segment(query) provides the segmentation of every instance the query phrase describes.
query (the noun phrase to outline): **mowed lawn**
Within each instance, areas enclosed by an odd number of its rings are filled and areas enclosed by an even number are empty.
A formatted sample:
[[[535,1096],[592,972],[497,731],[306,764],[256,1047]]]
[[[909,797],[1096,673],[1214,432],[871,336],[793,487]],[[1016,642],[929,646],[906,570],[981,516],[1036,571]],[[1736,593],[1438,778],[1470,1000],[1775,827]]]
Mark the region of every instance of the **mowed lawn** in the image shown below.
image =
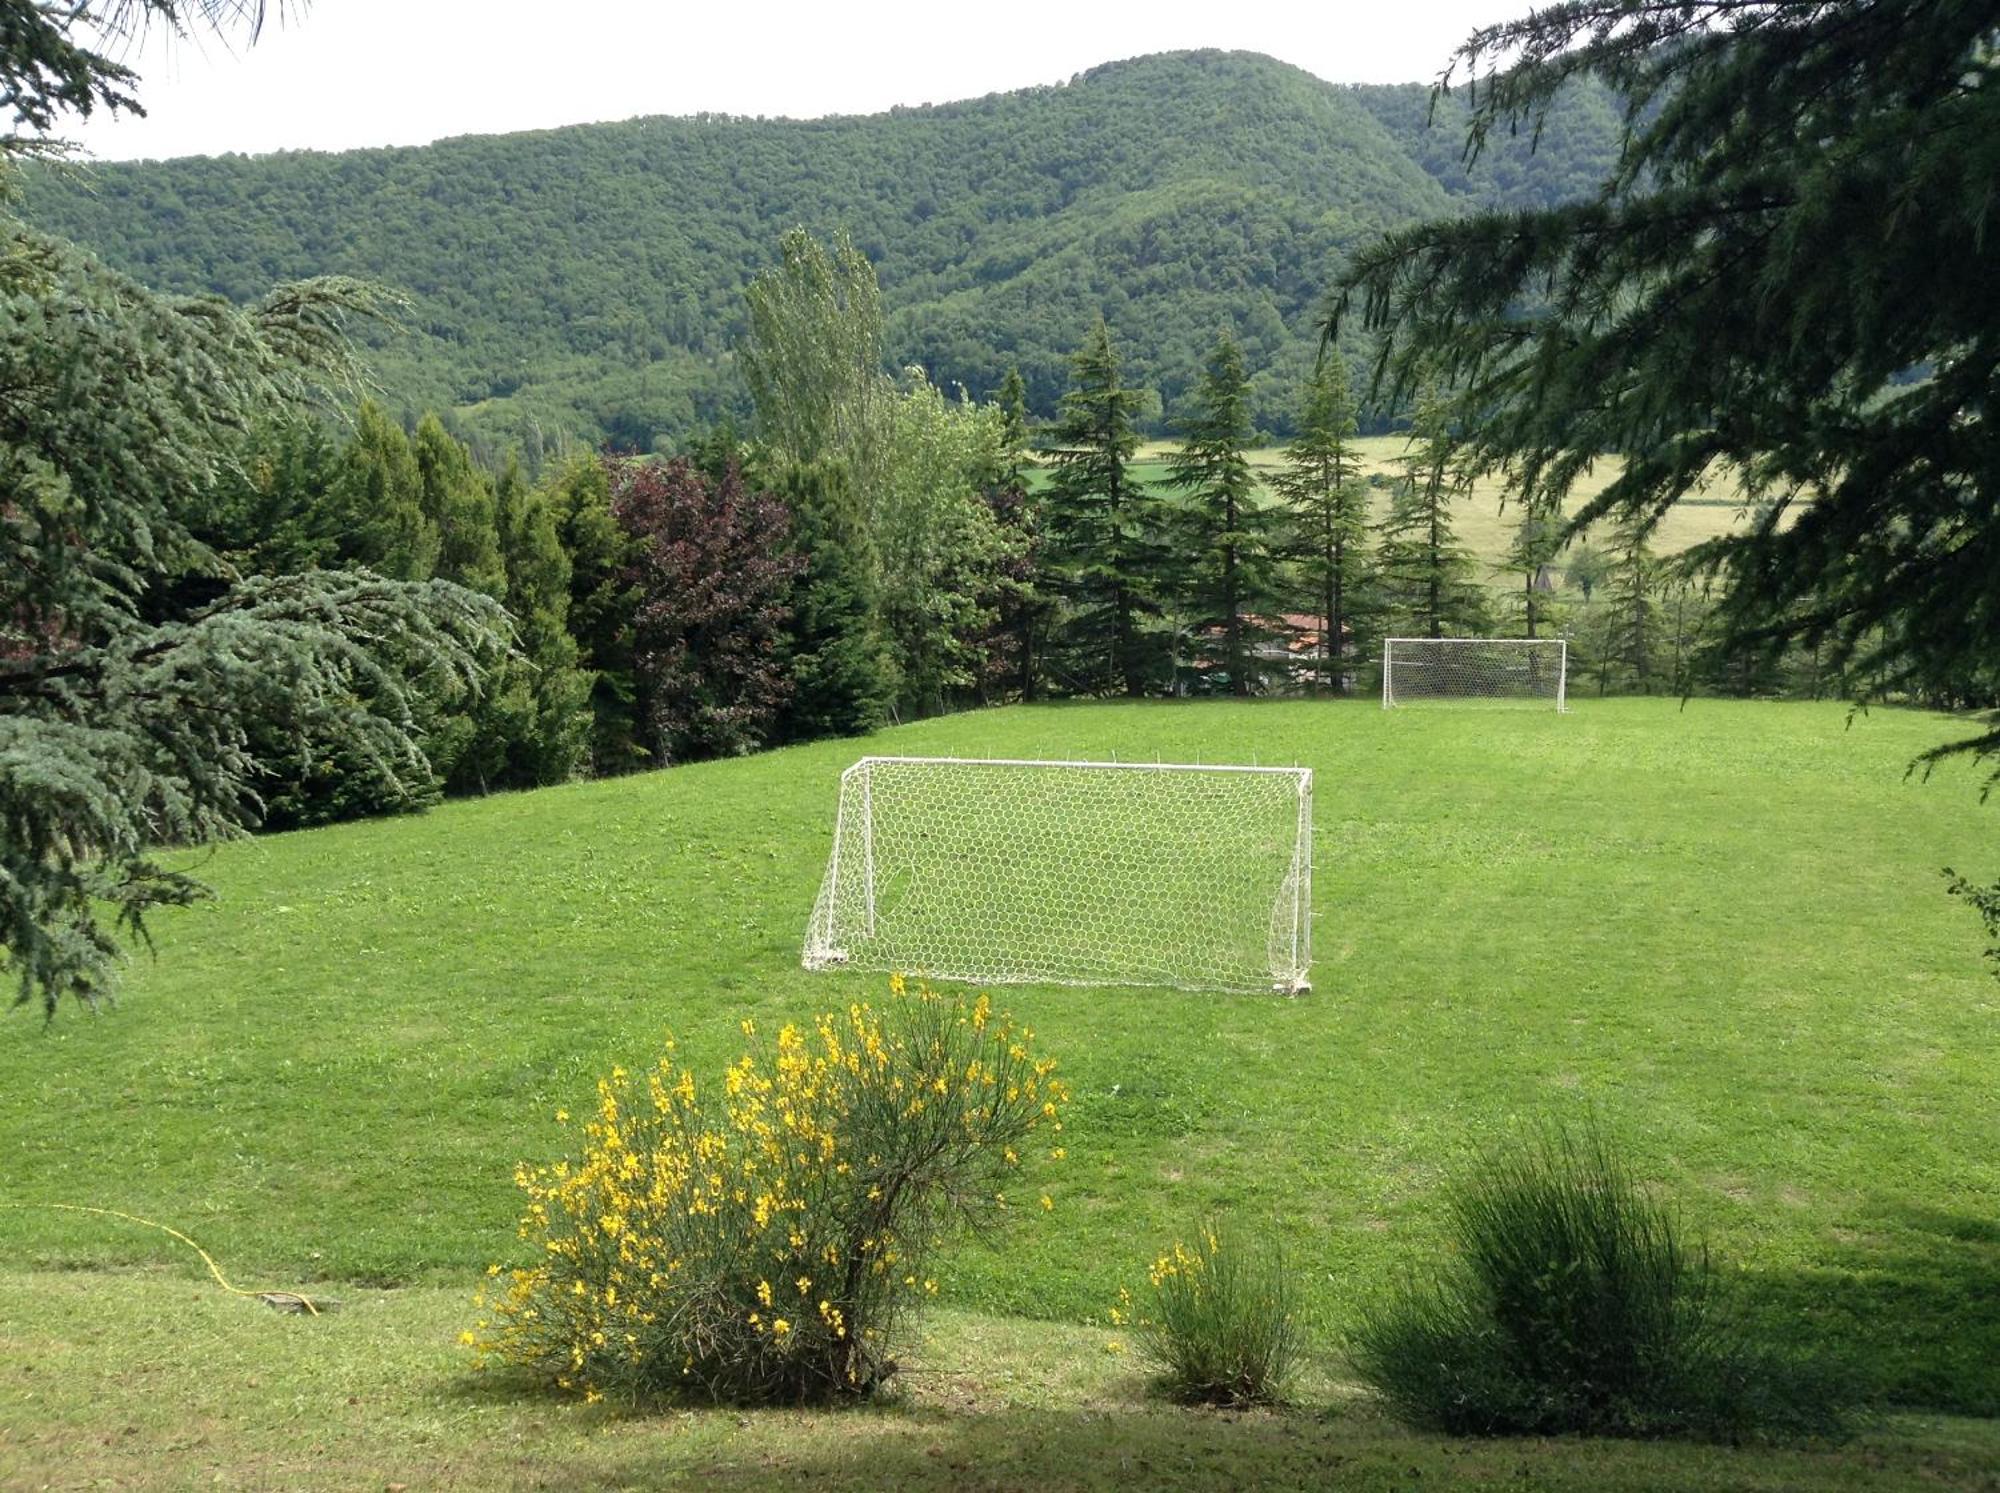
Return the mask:
[[[1909,761],[1965,724],[1925,714],[1800,704],[1582,699],[1570,714],[1301,701],[1006,708],[742,760],[444,807],[421,817],[260,839],[198,858],[217,901],[159,919],[160,959],[135,963],[119,1006],[100,1017],[17,1011],[0,1030],[0,1202],[115,1207],[187,1230],[246,1285],[327,1285],[374,1311],[380,1347],[341,1325],[371,1374],[421,1355],[428,1375],[452,1375],[450,1303],[490,1261],[515,1261],[513,1163],[562,1153],[556,1108],[586,1109],[599,1071],[650,1063],[669,1030],[701,1071],[719,1073],[752,1016],[762,1030],[882,989],[878,975],[805,973],[797,953],[830,838],[838,772],[863,751],[1298,763],[1316,768],[1314,991],[1300,998],[1020,987],[997,994],[1060,1060],[1076,1094],[1047,1214],[1030,1208],[997,1240],[953,1248],[939,1274],[952,1311],[1049,1320],[1021,1374],[1066,1374],[1039,1359],[1066,1344],[1110,1361],[1084,1323],[1142,1277],[1148,1251],[1209,1209],[1271,1224],[1298,1265],[1327,1383],[1340,1380],[1332,1334],[1440,1246],[1439,1180],[1472,1150],[1547,1114],[1596,1115],[1714,1245],[1744,1296],[1780,1333],[1843,1357],[1890,1406],[2000,1416],[2000,987],[1980,963],[1977,920],[1945,895],[1939,866],[1996,874],[1995,824],[1967,765],[1912,778]],[[0,1286],[0,1425],[0,1472],[37,1415],[64,1415],[61,1373],[88,1371],[108,1382],[188,1312],[251,1313],[275,1343],[296,1327],[208,1290],[192,1256],[150,1230],[33,1207],[0,1207],[0,1249],[13,1272],[158,1266],[146,1277],[15,1275]],[[2000,1437],[1958,1426],[1949,1481],[2000,1456]],[[1010,1406],[1023,1391],[1002,1357],[980,1382]],[[1114,1363],[1064,1404],[1097,1405]],[[1508,1454],[1479,1455],[1495,1481],[1516,1477]],[[304,1400],[280,1361],[262,1379]],[[1817,1480],[1787,1462],[1767,1485]],[[258,1358],[235,1338],[212,1352]]]

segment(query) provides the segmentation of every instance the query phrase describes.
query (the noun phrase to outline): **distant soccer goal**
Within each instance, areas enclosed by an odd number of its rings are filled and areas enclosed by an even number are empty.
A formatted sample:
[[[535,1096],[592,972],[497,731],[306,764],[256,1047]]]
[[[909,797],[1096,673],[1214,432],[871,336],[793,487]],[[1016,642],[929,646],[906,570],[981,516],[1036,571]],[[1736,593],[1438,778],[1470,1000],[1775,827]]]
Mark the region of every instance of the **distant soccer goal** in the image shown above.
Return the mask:
[[[1300,992],[1310,987],[1311,769],[869,756],[842,774],[832,850],[804,941],[803,962],[811,970],[842,966],[969,982],[1155,986],[1193,990]]]
[[[1558,711],[1566,710],[1567,641],[1563,639],[1391,638],[1383,641],[1382,702],[1384,709],[1423,702],[1521,702],[1553,706]]]

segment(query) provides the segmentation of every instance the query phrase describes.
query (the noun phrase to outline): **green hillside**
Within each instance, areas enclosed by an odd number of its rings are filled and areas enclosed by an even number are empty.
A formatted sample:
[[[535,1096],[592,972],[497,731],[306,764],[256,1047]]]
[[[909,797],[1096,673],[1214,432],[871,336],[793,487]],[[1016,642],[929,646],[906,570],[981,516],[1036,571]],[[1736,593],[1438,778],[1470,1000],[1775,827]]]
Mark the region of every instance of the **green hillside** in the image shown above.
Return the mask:
[[[1551,120],[1538,152],[1510,139],[1468,177],[1451,104],[1430,129],[1427,89],[1337,86],[1255,54],[1203,52],[1151,56],[1101,67],[1060,85],[878,115],[806,121],[666,117],[385,150],[192,159],[32,173],[25,190],[27,215],[161,289],[250,297],[278,280],[335,271],[381,279],[415,297],[407,331],[378,347],[375,367],[397,402],[456,410],[466,430],[498,442],[566,432],[643,448],[733,408],[743,397],[730,362],[748,279],[773,260],[783,228],[850,229],[880,270],[890,315],[890,355],[984,395],[1018,362],[1035,410],[1050,411],[1066,380],[1066,358],[1101,308],[1128,354],[1130,376],[1175,408],[1219,326],[1234,327],[1258,378],[1257,418],[1271,430],[1290,421],[1320,297],[1341,254],[1383,228],[1478,203],[1534,205],[1583,190],[1602,176],[1616,144],[1616,116],[1603,95],[1579,92]]]

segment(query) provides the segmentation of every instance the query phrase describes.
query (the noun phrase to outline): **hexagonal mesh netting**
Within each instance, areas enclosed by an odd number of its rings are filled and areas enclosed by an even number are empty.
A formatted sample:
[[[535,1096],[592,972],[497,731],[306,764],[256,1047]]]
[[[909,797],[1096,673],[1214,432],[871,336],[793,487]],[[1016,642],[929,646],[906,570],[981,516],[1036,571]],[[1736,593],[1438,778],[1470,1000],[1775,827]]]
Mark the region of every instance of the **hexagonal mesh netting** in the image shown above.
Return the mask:
[[[807,932],[802,961],[810,969],[842,966],[980,983],[1109,984],[1223,991],[1304,990],[1310,962],[1311,769],[887,757],[864,757],[843,773],[832,852]]]
[[[1566,709],[1567,644],[1565,639],[1391,638],[1383,640],[1383,708],[1428,702],[1552,704],[1558,712]]]

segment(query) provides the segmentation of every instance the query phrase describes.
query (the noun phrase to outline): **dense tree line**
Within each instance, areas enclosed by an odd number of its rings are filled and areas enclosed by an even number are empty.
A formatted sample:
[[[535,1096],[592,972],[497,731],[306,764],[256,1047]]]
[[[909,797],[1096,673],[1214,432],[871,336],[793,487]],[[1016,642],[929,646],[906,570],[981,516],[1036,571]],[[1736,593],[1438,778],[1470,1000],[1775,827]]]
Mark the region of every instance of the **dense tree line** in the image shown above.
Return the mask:
[[[1162,479],[1135,460],[1144,393],[1129,385],[1110,325],[1096,318],[1074,352],[1058,418],[1036,429],[1015,373],[986,402],[947,396],[916,369],[886,370],[882,302],[872,264],[844,235],[828,245],[797,229],[749,291],[753,332],[742,353],[755,416],[747,432],[722,424],[669,458],[578,453],[547,462],[535,481],[512,456],[487,467],[431,413],[405,425],[367,401],[343,428],[310,418],[261,425],[186,516],[190,534],[248,575],[359,567],[406,583],[445,582],[509,609],[516,645],[476,693],[450,689],[412,705],[426,768],[419,781],[311,732],[260,741],[267,823],[281,826],[409,807],[448,793],[528,786],[873,729],[884,722],[997,700],[1065,696],[1374,690],[1381,636],[1567,635],[1577,690],[1833,693],[1848,681],[1817,657],[1722,648],[1711,591],[1695,573],[1654,556],[1643,525],[1620,525],[1602,544],[1565,547],[1550,515],[1524,511],[1497,586],[1457,539],[1457,510],[1473,476],[1460,404],[1435,383],[1420,391],[1395,473],[1361,476],[1355,398],[1341,357],[1323,358],[1294,391],[1297,429],[1269,492],[1250,467],[1249,364],[1231,330],[1216,334]]]
[[[1581,90],[1550,122],[1536,151],[1512,141],[1469,177],[1459,159],[1457,119],[1430,124],[1426,89],[1333,86],[1265,57],[1209,52],[1148,57],[1098,68],[1063,85],[869,117],[824,120],[660,119],[442,142],[422,148],[92,165],[29,177],[26,214],[160,290],[252,300],[275,279],[338,271],[399,288],[413,301],[400,331],[372,335],[371,363],[398,417],[433,409],[489,459],[516,444],[531,458],[560,437],[642,451],[676,443],[722,418],[750,415],[733,356],[752,330],[744,293],[790,226],[848,230],[881,273],[889,366],[921,365],[938,388],[994,391],[1012,366],[1035,416],[1054,417],[1079,329],[1103,312],[1123,352],[1142,431],[1163,433],[1198,386],[1216,328],[1230,326],[1250,369],[1249,417],[1262,430],[1288,433],[1297,408],[1293,390],[1315,363],[1314,318],[1328,269],[1383,229],[1485,204],[1529,207],[1591,189],[1615,154],[1617,117],[1600,90]]]

